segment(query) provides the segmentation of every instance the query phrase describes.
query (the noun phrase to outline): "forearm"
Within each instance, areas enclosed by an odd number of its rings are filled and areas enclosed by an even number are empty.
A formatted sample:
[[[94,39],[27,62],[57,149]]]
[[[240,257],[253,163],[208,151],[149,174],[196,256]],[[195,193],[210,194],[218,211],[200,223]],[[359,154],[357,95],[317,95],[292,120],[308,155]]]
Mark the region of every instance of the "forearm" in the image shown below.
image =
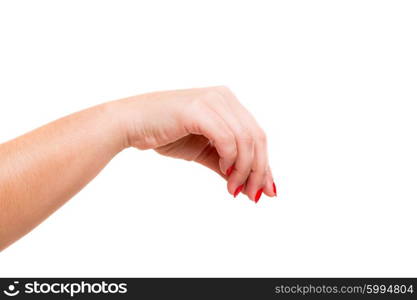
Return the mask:
[[[4,144],[0,144],[0,250],[4,248],[26,233],[52,213],[81,189],[98,174],[101,169],[119,152],[126,146],[126,140],[122,126],[117,117],[117,107],[116,102],[110,102],[76,113],[53,122]]]

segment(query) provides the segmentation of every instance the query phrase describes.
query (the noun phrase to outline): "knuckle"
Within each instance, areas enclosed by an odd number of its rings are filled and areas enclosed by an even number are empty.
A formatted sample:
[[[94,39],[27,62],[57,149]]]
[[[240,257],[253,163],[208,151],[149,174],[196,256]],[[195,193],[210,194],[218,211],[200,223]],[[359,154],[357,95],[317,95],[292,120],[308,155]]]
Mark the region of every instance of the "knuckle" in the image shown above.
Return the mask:
[[[254,164],[254,166],[252,166],[252,170],[251,168],[252,173],[256,174],[257,176],[266,177],[267,173],[267,169],[265,165],[262,163],[257,163],[259,164]]]
[[[219,93],[219,91],[215,89],[208,89],[204,94],[202,98],[203,103],[208,104],[214,102],[222,101],[223,99],[223,97],[221,93]]]
[[[237,155],[237,151],[236,146],[234,142],[234,138],[231,134],[227,133],[222,133],[222,134],[218,136],[215,142],[215,145],[220,155],[221,156],[229,158],[235,158]]]
[[[237,138],[239,143],[246,145],[253,145],[254,141],[254,139],[252,135],[245,131],[242,131]]]
[[[219,156],[227,160],[228,161],[233,162],[236,158],[236,153],[233,149],[229,149],[226,151],[221,155]]]
[[[223,100],[229,101],[233,101],[232,102],[236,100],[236,98],[232,91],[228,87],[224,86],[220,86],[215,88],[215,90],[221,95]]]
[[[224,148],[224,152],[225,156],[227,156],[229,158],[235,158],[237,155],[237,151],[236,147],[232,144],[231,143],[229,144]]]
[[[230,151],[230,149],[234,149],[234,143],[232,143],[233,139],[233,137],[231,134],[223,132],[224,133],[219,134],[216,141],[215,142],[217,145],[223,149],[223,151]]]
[[[220,92],[225,93],[229,93],[231,92],[229,88],[228,87],[224,85],[219,85],[221,86],[217,86],[214,88]]]
[[[261,129],[260,129],[257,134],[257,139],[260,143],[265,144],[266,144],[267,141],[267,137],[265,132]]]

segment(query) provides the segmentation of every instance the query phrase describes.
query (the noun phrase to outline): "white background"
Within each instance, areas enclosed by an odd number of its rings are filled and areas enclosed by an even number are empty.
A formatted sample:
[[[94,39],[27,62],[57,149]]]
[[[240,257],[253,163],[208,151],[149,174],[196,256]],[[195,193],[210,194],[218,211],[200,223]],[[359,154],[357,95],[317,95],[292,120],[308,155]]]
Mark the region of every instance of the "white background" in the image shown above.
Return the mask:
[[[127,150],[118,155],[86,188],[37,228],[0,254],[0,276],[417,276],[416,212],[417,206],[417,106],[417,5],[415,1],[351,1],[2,1],[0,5],[0,141],[4,142],[59,117],[102,102],[151,91],[223,84],[229,86],[257,118],[269,136],[270,158],[280,198],[264,198],[256,205],[242,196],[235,200],[227,193],[225,183],[219,176],[195,164],[159,156],[152,151]]]

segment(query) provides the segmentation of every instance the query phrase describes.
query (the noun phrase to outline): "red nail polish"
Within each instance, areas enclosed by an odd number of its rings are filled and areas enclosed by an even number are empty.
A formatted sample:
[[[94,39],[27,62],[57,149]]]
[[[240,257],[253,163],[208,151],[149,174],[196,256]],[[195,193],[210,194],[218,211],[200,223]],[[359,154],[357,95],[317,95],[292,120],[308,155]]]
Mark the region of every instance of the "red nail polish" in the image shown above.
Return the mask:
[[[234,167],[234,165],[233,165],[227,169],[226,174],[228,176],[230,176],[233,171]]]
[[[240,193],[244,186],[243,184],[239,186],[236,188],[236,189],[234,193],[234,197],[236,198],[236,196]]]
[[[275,183],[273,182],[272,186],[273,184],[273,191],[275,195],[276,196],[277,196],[277,192]]]
[[[255,197],[255,202],[256,204],[259,200],[263,192],[263,188],[262,188],[258,190]]]

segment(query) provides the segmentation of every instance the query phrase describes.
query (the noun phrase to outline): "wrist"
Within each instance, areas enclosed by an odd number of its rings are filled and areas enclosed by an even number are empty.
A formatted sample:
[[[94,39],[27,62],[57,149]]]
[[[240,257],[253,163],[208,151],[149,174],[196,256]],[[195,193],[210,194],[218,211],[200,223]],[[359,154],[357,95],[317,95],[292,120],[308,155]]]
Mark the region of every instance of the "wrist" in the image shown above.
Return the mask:
[[[129,143],[128,132],[126,124],[126,119],[122,104],[119,99],[115,101],[107,102],[99,105],[97,108],[101,111],[100,112],[104,117],[104,123],[107,128],[108,136],[113,142],[116,151],[120,152],[126,148],[130,147]]]

